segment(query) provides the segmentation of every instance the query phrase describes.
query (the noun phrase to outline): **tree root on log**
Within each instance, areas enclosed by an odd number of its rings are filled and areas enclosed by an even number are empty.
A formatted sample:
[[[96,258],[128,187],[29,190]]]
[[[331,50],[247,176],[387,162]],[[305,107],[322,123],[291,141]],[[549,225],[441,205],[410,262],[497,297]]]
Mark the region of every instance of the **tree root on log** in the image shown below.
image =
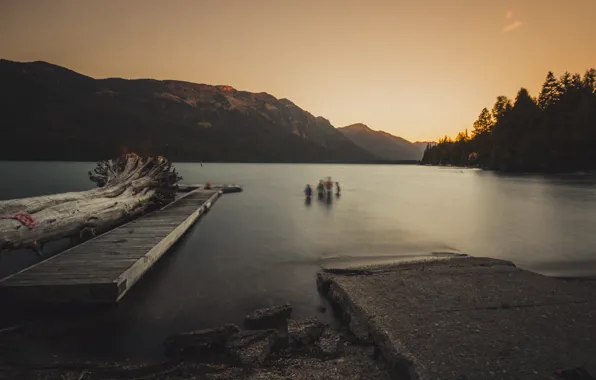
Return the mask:
[[[92,190],[10,200],[0,202],[0,215],[10,219],[0,219],[0,251],[24,248],[31,248],[41,256],[43,243],[63,238],[70,237],[74,242],[94,237],[98,231],[104,231],[142,214],[169,203],[175,199],[177,183],[182,179],[167,159],[161,156],[143,158],[135,154],[127,154],[113,160],[99,162],[94,170],[89,173],[90,180],[96,183],[98,187]],[[26,213],[33,217],[35,224],[32,228],[24,226],[21,221],[9,217],[18,213]]]

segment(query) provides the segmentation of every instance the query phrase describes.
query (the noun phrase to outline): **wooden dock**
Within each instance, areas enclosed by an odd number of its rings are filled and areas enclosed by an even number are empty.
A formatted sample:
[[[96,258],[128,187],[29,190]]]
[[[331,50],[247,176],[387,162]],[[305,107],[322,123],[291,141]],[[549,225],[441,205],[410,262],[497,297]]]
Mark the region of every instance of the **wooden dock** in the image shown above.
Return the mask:
[[[167,206],[123,225],[12,275],[0,280],[0,298],[29,302],[58,303],[114,303],[120,300],[143,275],[211,206],[224,191],[218,189],[208,190],[198,189],[186,193]]]

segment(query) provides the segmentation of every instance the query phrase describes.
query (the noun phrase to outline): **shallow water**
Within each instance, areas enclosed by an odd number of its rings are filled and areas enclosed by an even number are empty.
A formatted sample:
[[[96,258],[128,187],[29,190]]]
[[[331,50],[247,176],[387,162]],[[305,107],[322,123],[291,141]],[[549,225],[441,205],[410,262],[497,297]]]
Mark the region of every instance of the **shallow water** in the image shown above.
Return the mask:
[[[92,320],[76,317],[76,323],[69,320],[67,333],[60,339],[48,337],[48,345],[39,350],[57,350],[99,356],[155,357],[161,353],[160,341],[171,333],[212,326],[231,321],[239,322],[244,314],[256,308],[287,302],[293,304],[296,315],[314,314],[321,303],[315,287],[314,275],[320,266],[391,261],[398,258],[425,255],[435,252],[457,252],[512,260],[520,267],[552,276],[579,276],[596,275],[596,242],[592,237],[596,227],[596,190],[593,179],[582,177],[505,176],[489,172],[465,169],[391,165],[207,164],[176,164],[186,183],[240,183],[246,188],[243,193],[225,195],[124,299],[116,309],[95,313]],[[91,188],[86,172],[95,166],[91,163],[0,163],[0,177],[3,183],[0,194],[1,199]],[[302,193],[304,186],[329,175],[341,183],[342,192],[339,198],[333,197],[330,203],[314,200],[307,205]],[[11,252],[0,257],[0,274],[4,275],[38,260],[32,252]]]

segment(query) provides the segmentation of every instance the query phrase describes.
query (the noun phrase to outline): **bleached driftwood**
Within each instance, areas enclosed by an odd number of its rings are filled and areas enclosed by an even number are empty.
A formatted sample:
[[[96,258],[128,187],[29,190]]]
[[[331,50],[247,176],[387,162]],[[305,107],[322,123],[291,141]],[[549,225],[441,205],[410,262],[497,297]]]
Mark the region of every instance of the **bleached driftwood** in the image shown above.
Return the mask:
[[[135,154],[126,154],[114,160],[99,162],[95,170],[89,173],[90,179],[97,184],[98,188],[86,191],[65,193],[3,201],[0,201],[0,216],[9,217],[18,213],[26,212],[34,218],[35,224],[34,228],[29,228],[19,221],[12,219],[0,219],[0,251],[28,247],[41,254],[41,246],[46,242],[66,237],[89,237],[151,209],[166,204],[174,199],[176,185],[181,178],[168,160],[163,157],[152,157],[142,158]]]

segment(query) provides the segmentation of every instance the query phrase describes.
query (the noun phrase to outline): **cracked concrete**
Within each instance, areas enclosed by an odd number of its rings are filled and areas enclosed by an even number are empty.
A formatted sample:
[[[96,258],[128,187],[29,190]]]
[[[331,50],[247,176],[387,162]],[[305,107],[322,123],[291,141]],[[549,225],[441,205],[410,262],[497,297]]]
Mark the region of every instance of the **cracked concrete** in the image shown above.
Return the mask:
[[[554,369],[584,366],[593,374],[596,370],[596,298],[594,288],[577,281],[572,282],[550,278],[519,269],[509,262],[485,258],[453,257],[399,263],[391,266],[325,270],[318,275],[318,287],[336,305],[352,331],[362,339],[374,342],[393,367],[394,377],[406,379],[555,379]]]

